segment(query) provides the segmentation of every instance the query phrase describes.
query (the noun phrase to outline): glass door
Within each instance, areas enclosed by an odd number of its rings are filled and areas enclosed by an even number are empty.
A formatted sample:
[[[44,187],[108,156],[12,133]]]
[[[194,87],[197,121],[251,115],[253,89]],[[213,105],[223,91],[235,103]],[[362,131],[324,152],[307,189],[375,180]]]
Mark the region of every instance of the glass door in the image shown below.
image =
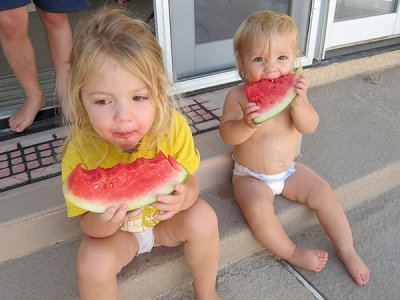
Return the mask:
[[[211,0],[160,0],[155,2],[157,10],[166,12],[168,9],[167,21],[165,15],[158,15],[163,20],[157,20],[157,30],[164,32],[163,36],[170,37],[170,44],[167,38],[160,41],[166,52],[166,61],[171,77],[180,92],[198,89],[233,81],[241,79],[237,75],[233,48],[233,36],[240,23],[250,14],[256,11],[268,9],[288,14],[295,19],[301,37],[300,48],[307,65],[312,63],[313,50],[316,46],[309,47],[313,6],[312,2],[321,2],[309,0],[302,1],[278,0],[223,0],[219,1]]]
[[[325,44],[325,50],[361,42],[389,37],[400,33],[400,21],[398,0],[331,0],[329,6],[327,32]]]

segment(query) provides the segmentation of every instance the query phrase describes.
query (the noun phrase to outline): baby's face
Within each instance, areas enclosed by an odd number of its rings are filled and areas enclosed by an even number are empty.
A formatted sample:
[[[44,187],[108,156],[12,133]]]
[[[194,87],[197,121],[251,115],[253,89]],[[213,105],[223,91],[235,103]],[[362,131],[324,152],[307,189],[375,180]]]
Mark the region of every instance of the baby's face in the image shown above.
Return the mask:
[[[279,33],[275,35],[272,48],[265,54],[265,43],[263,43],[245,51],[241,61],[243,70],[249,83],[259,81],[263,79],[274,79],[284,75],[290,74],[293,70],[296,57],[296,51],[294,48],[294,38],[292,34],[288,33]]]
[[[88,81],[82,90],[82,100],[90,121],[96,132],[103,138],[126,152],[131,152],[142,138],[147,134],[153,123],[155,115],[155,110],[147,87],[143,80],[135,75],[117,61],[111,58],[107,58],[102,66],[97,73],[90,76]]]

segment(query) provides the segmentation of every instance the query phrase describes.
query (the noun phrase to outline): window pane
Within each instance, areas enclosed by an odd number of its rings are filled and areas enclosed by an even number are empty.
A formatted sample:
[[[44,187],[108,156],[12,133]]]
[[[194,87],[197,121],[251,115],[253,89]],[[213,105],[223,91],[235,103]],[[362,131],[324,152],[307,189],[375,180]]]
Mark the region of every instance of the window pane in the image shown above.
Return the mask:
[[[254,12],[262,10],[272,10],[288,14],[288,0],[272,1],[246,0],[217,1],[213,0],[194,0],[195,12],[195,36],[196,44],[231,38],[232,38],[237,29],[243,20],[249,15]]]
[[[337,0],[334,20],[335,22],[340,21],[359,18],[379,15],[384,14],[396,12],[397,0]]]

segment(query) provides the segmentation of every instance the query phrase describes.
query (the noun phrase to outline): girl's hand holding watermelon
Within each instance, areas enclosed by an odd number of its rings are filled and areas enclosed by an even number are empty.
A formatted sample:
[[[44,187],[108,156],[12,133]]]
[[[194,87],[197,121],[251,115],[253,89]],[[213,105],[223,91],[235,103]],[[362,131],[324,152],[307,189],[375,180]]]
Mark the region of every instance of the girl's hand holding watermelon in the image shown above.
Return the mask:
[[[100,221],[105,223],[108,222],[119,225],[120,223],[125,222],[136,217],[140,215],[144,208],[139,208],[139,209],[127,212],[127,205],[123,205],[118,209],[117,209],[113,207],[108,208],[104,213],[100,214],[99,213],[99,217]]]
[[[108,237],[114,234],[119,228],[120,224],[130,219],[138,216],[143,210],[143,208],[127,212],[127,205],[123,205],[118,209],[112,207],[108,208],[104,213],[100,213],[88,212],[84,214],[79,216],[81,228],[88,235],[94,237],[103,238]]]
[[[172,217],[176,214],[192,206],[197,199],[199,189],[198,185],[198,181],[194,175],[190,175],[183,184],[175,184],[173,193],[168,195],[159,195],[156,197],[157,201],[151,205],[164,212],[161,214],[154,215],[154,218],[158,220],[166,220]]]

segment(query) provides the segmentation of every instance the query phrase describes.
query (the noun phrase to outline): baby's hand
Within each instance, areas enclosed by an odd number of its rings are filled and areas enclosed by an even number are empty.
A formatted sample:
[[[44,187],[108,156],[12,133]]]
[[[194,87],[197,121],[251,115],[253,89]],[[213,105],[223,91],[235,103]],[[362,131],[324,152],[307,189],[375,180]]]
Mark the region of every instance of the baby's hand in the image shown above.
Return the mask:
[[[175,191],[171,194],[167,195],[159,195],[156,197],[157,201],[151,205],[164,212],[161,214],[154,214],[154,218],[158,220],[165,220],[170,218],[182,210],[183,205],[184,207],[185,200],[187,195],[185,186],[182,184],[176,184],[174,187]]]
[[[100,214],[99,215],[100,220],[103,222],[110,222],[114,224],[119,224],[129,220],[130,219],[134,218],[140,215],[144,208],[139,208],[139,209],[127,212],[127,206],[128,205],[122,204],[118,210],[113,207],[108,208],[104,213]]]
[[[306,95],[308,88],[308,83],[307,78],[305,74],[300,74],[300,76],[297,80],[294,87],[294,91],[301,97],[306,96]]]
[[[259,106],[258,106],[254,103],[248,103],[242,108],[244,116],[243,119],[247,127],[252,128],[256,128],[260,127],[260,125],[254,123],[254,117],[255,119],[258,115],[257,111],[259,110]]]

